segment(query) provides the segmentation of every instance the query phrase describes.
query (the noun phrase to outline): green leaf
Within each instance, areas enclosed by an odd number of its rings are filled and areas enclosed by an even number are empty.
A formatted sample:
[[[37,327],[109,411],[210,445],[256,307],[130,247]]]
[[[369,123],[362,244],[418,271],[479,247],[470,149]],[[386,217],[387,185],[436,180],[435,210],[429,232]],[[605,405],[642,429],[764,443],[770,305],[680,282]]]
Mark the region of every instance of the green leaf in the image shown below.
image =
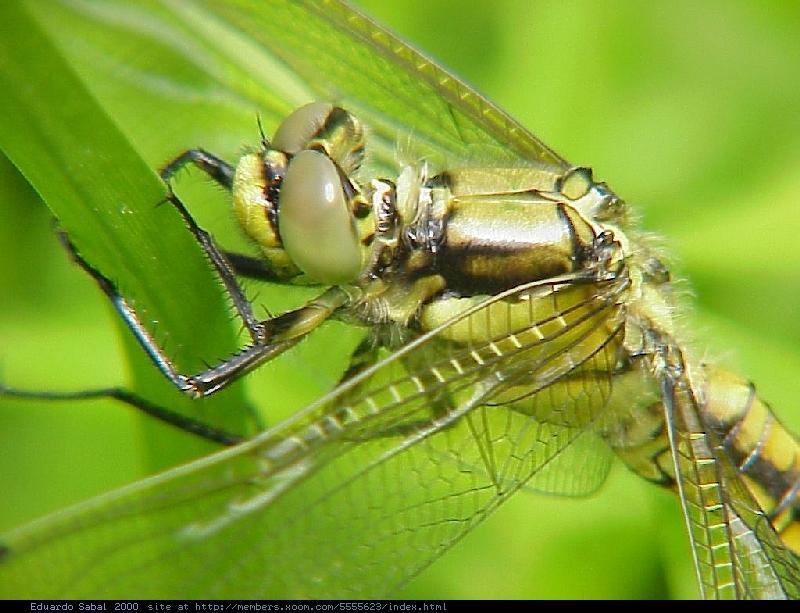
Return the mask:
[[[121,384],[170,409],[233,432],[247,434],[317,397],[334,383],[344,367],[347,345],[354,336],[333,325],[265,370],[256,391],[265,419],[252,415],[239,383],[204,401],[191,401],[176,391],[153,366],[87,275],[68,262],[43,214],[42,200],[87,260],[118,283],[183,372],[194,372],[232,354],[243,341],[216,278],[176,211],[162,203],[166,191],[155,170],[186,148],[202,145],[233,162],[243,147],[258,141],[257,113],[270,131],[295,105],[307,101],[299,84],[289,92],[254,86],[242,57],[263,59],[251,42],[181,2],[53,2],[3,3],[0,80],[4,94],[0,108],[7,119],[0,128],[0,205],[5,221],[0,236],[8,256],[0,265],[8,307],[0,318],[2,380],[12,385],[47,391],[87,389]],[[112,402],[49,404],[1,400],[5,455],[0,472],[22,501],[0,513],[0,525],[10,526],[217,448],[145,417],[132,425],[131,410]],[[253,252],[229,223],[229,199],[188,172],[175,178],[176,190],[203,225],[208,225],[225,246]],[[257,288],[273,313],[302,303],[312,291]],[[327,358],[317,348],[334,342],[346,347],[339,360]],[[115,326],[122,336],[124,358],[109,333]],[[29,454],[31,444],[43,449],[40,454]]]
[[[25,8],[17,3],[5,3],[1,11],[6,31],[0,42],[0,86],[5,93],[0,101],[2,116],[15,119],[0,124],[0,148],[38,193],[83,256],[117,284],[122,292],[133,300],[143,320],[150,324],[158,339],[167,340],[178,367],[189,370],[202,368],[202,357],[228,354],[236,348],[236,339],[219,285],[174,208],[162,205],[166,189],[154,171],[87,89]],[[172,390],[127,333],[126,353],[132,372],[131,389],[174,410],[197,411]],[[204,408],[207,420],[233,431],[249,432],[253,427],[240,389],[229,391],[216,408],[209,402]],[[183,449],[171,445],[172,457],[157,456],[152,466],[162,466],[209,449],[208,445],[185,442]],[[51,382],[41,381],[41,387],[48,388]]]

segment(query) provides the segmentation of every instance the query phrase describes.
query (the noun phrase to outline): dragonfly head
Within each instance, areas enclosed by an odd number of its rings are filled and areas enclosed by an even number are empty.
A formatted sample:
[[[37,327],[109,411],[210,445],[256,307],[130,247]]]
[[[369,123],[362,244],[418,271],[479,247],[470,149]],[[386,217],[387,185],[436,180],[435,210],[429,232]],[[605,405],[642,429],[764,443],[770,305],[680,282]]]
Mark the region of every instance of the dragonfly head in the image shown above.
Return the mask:
[[[278,127],[271,142],[264,139],[260,149],[246,154],[240,159],[235,172],[233,188],[234,207],[239,223],[248,235],[261,247],[263,254],[279,278],[290,279],[303,277],[307,281],[327,285],[349,284],[359,277],[369,261],[375,226],[372,207],[351,175],[358,170],[364,154],[364,133],[360,122],[347,111],[327,103],[315,102],[299,108]]]

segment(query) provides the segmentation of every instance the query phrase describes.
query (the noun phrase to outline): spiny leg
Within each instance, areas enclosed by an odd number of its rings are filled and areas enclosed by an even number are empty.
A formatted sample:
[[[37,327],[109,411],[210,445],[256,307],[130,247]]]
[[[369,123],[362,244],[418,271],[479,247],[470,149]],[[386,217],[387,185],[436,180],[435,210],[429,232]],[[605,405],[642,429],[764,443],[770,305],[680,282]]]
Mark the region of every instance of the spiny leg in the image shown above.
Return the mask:
[[[177,371],[171,361],[139,319],[137,314],[125,298],[120,295],[113,282],[83,259],[64,232],[59,233],[59,237],[74,261],[98,283],[151,359],[174,386],[192,396],[203,396],[212,393],[292,346],[305,334],[317,326],[346,301],[346,294],[337,291],[329,292],[302,308],[265,321],[258,321],[252,313],[252,307],[235,279],[235,274],[261,280],[273,281],[278,279],[262,260],[250,256],[220,251],[209,234],[199,227],[183,204],[170,190],[167,200],[175,207],[218,272],[255,344],[227,360],[194,376],[186,376]],[[120,401],[165,423],[223,445],[232,445],[244,440],[240,436],[217,429],[154,404],[139,395],[119,387],[71,392],[45,392],[13,389],[0,384],[0,396],[60,401],[108,398]],[[234,169],[221,159],[201,149],[193,149],[184,152],[166,165],[159,174],[167,183],[179,170],[190,162],[228,190],[232,187]]]
[[[176,194],[170,188],[167,199],[180,213],[192,234],[217,271],[236,309],[253,341],[253,345],[218,365],[194,376],[181,378],[149,333],[140,323],[131,320],[132,310],[117,308],[154,362],[178,388],[193,395],[204,395],[214,392],[222,386],[293,345],[302,336],[317,326],[349,299],[342,290],[332,289],[302,308],[265,321],[258,321],[236,278],[236,273],[264,280],[277,280],[263,262],[249,256],[222,252],[217,246],[210,234],[200,228]],[[183,152],[161,170],[160,175],[168,186],[175,173],[188,164],[193,164],[229,191],[232,187],[234,169],[223,160],[201,149],[191,149]],[[117,300],[108,289],[111,284],[103,281],[101,274],[78,257],[79,263],[94,277],[116,306]],[[186,383],[193,385],[194,389],[186,389]],[[227,257],[235,261],[233,266]]]
[[[282,279],[268,266],[263,258],[227,251],[223,251],[223,255],[236,275],[260,281],[271,282],[278,282]]]
[[[119,293],[113,282],[82,258],[64,233],[60,233],[62,242],[77,264],[95,280],[153,362],[172,384],[181,391],[192,397],[202,397],[213,393],[293,346],[304,336],[326,320],[338,309],[350,300],[350,296],[343,290],[337,287],[332,288],[300,308],[270,319],[257,322],[261,334],[253,343],[236,354],[214,366],[193,375],[181,374],[144,324],[126,298]]]
[[[111,281],[82,258],[64,233],[59,233],[60,238],[76,263],[94,279],[108,297],[151,359],[161,371],[180,391],[196,397],[211,394],[257,366],[289,348],[324,321],[348,299],[342,290],[333,289],[300,308],[259,323],[274,342],[253,345],[227,360],[194,376],[186,376],[177,371],[169,358],[142,324],[136,313],[124,297],[120,295]],[[0,383],[0,396],[58,401],[82,400],[105,398],[118,400],[163,422],[216,443],[228,446],[243,441],[242,437],[210,426],[157,405],[137,394],[123,388],[115,387],[69,392],[30,391],[11,388]]]
[[[361,373],[376,362],[379,356],[380,345],[368,334],[359,344],[352,353],[347,368],[338,381],[337,386],[342,384]],[[356,386],[353,391],[360,389],[360,386]]]
[[[160,175],[167,184],[169,189],[166,201],[173,205],[180,214],[195,239],[216,270],[232,301],[235,309],[253,341],[258,344],[264,340],[264,330],[253,312],[251,304],[245,295],[235,276],[234,270],[209,233],[202,229],[172,190],[170,180],[176,172],[187,164],[192,163],[228,190],[231,189],[234,171],[232,167],[222,160],[201,149],[194,149],[183,152],[161,170]]]
[[[171,161],[166,164],[159,173],[161,177],[165,182],[169,183],[170,179],[182,168],[191,163],[211,177],[216,182],[230,191],[232,187],[234,172],[234,168],[229,164],[220,158],[202,149],[198,148],[184,151]]]
[[[55,401],[78,401],[107,398],[119,401],[132,407],[162,422],[215,443],[227,446],[231,446],[243,441],[243,437],[210,426],[204,423],[179,414],[159,406],[141,396],[123,388],[116,387],[70,392],[31,391],[10,388],[0,384],[0,397]]]
[[[221,251],[208,233],[199,227],[183,204],[170,189],[168,201],[176,207],[195,238],[219,274],[229,294],[251,337],[255,342],[261,333],[249,302],[233,276],[237,275],[262,281],[279,281],[280,277],[260,258],[228,251]],[[217,183],[230,192],[232,187],[234,168],[222,159],[202,149],[197,148],[185,151],[164,166],[160,172],[161,177],[169,186],[173,176],[186,165],[192,164],[205,173]]]

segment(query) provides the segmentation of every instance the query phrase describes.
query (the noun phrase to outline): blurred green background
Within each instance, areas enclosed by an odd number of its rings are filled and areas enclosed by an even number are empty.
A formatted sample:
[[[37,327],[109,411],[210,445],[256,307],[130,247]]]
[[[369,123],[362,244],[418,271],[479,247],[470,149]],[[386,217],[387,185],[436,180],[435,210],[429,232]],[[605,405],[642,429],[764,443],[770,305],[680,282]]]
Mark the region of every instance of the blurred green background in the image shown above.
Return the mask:
[[[664,238],[675,270],[688,279],[684,329],[696,350],[751,377],[785,423],[800,431],[797,397],[800,366],[800,251],[795,234],[800,230],[800,10],[796,3],[587,1],[547,2],[508,0],[492,3],[461,1],[390,2],[374,0],[359,3],[374,15],[475,85],[571,162],[588,166],[641,213],[643,227]],[[607,598],[694,597],[697,592],[677,500],[618,468],[596,497],[575,500],[520,494],[412,583],[400,595],[423,598]],[[91,281],[69,263],[52,232],[51,215],[13,165],[0,158],[0,379],[15,385],[41,389],[78,389],[126,381],[131,374],[115,317]],[[111,403],[48,406],[37,403],[0,401],[0,491],[4,492],[0,528],[7,528],[199,452],[181,435],[165,434],[159,441],[168,457],[153,458],[152,427],[143,434],[141,419]],[[120,50],[105,63],[89,65],[90,44],[68,41],[77,34],[59,17],[67,5],[116,23],[111,3],[31,3],[34,12],[109,115],[153,167],[184,148],[200,145],[232,159],[243,146],[257,142],[253,107],[213,88],[189,71],[150,85],[160,98],[136,97],[139,41],[109,34],[104,49]],[[335,348],[339,361],[312,357],[332,347],[343,331],[334,327],[253,377],[246,390],[251,401],[287,412],[320,395],[335,379],[355,335]],[[228,244],[237,244],[221,194],[195,175],[186,174],[178,186],[206,226]],[[273,312],[303,299],[251,286]],[[170,122],[142,131],[153,103]],[[130,85],[115,93],[101,81],[103,71]],[[225,69],[203,61],[200,49],[194,71]]]

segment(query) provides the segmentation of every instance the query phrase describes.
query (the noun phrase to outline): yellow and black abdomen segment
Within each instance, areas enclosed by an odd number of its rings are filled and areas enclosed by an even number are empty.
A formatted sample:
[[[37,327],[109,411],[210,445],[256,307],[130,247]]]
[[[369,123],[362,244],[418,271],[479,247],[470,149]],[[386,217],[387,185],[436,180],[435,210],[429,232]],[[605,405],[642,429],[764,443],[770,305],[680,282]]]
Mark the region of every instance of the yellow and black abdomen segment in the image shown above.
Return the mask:
[[[444,221],[444,238],[436,258],[440,272],[446,279],[449,288],[464,295],[495,293],[527,282],[554,277],[581,269],[587,256],[591,251],[595,235],[594,231],[575,209],[564,203],[532,198],[525,194],[500,194],[467,198],[453,198],[449,204]]]
[[[729,456],[746,486],[771,520],[784,543],[796,553],[800,553],[800,445],[795,437],[780,423],[767,404],[759,398],[752,383],[728,371],[708,365],[702,365],[703,382],[700,399],[702,417],[708,427],[712,427],[719,433],[724,452]]]

